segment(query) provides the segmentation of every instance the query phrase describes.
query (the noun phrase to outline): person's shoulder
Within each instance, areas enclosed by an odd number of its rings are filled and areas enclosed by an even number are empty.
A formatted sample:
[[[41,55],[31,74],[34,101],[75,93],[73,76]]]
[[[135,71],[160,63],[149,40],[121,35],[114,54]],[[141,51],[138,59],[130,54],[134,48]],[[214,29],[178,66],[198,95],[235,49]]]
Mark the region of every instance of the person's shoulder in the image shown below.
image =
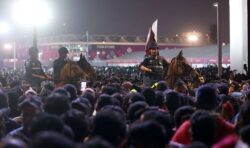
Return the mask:
[[[25,59],[25,65],[30,65],[31,63],[31,59],[27,59],[26,61]]]
[[[60,62],[61,61],[60,58],[58,58],[53,61],[54,64]]]
[[[13,130],[8,133],[9,136],[15,136],[20,133],[23,129],[25,127],[22,126],[18,128]]]
[[[158,56],[158,59],[161,60],[166,61],[165,57],[163,56]]]
[[[25,62],[30,62],[32,60],[30,59],[26,59]]]
[[[146,61],[152,60],[152,57],[150,56],[148,56],[143,59]]]

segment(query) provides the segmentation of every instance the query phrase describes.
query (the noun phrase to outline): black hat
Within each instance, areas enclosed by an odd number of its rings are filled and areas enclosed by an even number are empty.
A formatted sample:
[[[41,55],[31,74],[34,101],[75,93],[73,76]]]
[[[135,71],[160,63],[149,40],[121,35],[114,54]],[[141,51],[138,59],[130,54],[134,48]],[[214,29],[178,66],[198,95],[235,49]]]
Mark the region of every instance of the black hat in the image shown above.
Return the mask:
[[[158,49],[158,46],[156,42],[152,42],[149,46],[148,48],[151,49]]]
[[[60,47],[58,51],[59,53],[60,54],[68,53],[68,49],[65,47],[61,47],[61,49]]]

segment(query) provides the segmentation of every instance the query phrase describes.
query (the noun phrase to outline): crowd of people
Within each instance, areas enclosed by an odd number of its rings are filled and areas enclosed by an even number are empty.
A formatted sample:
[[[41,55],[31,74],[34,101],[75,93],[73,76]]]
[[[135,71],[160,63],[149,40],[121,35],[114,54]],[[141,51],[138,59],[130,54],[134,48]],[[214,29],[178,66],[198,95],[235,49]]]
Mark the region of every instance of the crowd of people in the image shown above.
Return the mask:
[[[164,71],[164,66],[163,62],[167,62],[157,56],[157,47],[151,46],[149,50],[151,54],[146,56],[144,60],[138,67],[94,67],[97,75],[96,80],[87,82],[86,88],[82,89],[72,84],[66,84],[60,87],[55,85],[59,80],[59,76],[60,68],[67,58],[67,48],[59,48],[60,57],[54,62],[54,69],[58,68],[53,75],[47,74],[43,72],[41,63],[37,59],[37,48],[29,48],[30,58],[25,61],[25,70],[10,70],[2,69],[0,77],[0,147],[33,148],[55,147],[70,148],[76,147],[83,148],[91,148],[95,147],[110,148],[114,147],[123,148],[129,147],[140,148],[166,148],[199,147],[203,148],[210,147],[218,148],[231,147],[248,147],[250,144],[250,85],[246,76],[242,74],[237,74],[229,68],[223,69],[223,75],[219,78],[216,74],[217,67],[212,66],[196,69],[203,79],[198,87],[191,87],[190,82],[180,81],[176,82],[173,88],[169,88],[163,77]],[[156,77],[150,73],[145,73],[155,71]]]

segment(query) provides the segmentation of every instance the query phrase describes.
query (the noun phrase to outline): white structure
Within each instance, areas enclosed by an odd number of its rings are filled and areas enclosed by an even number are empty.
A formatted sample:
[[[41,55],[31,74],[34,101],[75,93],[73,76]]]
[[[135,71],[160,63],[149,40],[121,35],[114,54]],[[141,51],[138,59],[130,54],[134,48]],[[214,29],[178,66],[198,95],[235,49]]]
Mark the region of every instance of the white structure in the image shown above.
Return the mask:
[[[247,22],[248,20],[247,16],[248,12],[247,7],[247,1],[249,0],[229,0],[230,10],[230,60],[231,70],[237,70],[237,72],[242,73],[244,72],[243,68],[243,64],[248,64],[248,26]],[[250,65],[246,65],[249,67]]]

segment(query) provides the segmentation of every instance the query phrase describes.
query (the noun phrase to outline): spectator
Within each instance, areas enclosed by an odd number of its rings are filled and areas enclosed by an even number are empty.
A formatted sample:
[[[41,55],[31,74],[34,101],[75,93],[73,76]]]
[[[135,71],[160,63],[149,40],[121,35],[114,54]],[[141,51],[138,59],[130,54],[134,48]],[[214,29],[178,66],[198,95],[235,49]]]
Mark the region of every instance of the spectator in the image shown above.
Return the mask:
[[[216,125],[214,139],[213,138],[213,143],[215,143],[226,137],[227,135],[235,133],[233,125],[229,123],[222,117],[220,115],[214,114],[215,110],[218,106],[218,95],[216,89],[208,85],[203,85],[205,86],[201,86],[197,91],[196,100],[196,108],[199,110],[206,110],[213,114],[213,117],[217,126]],[[191,141],[190,136],[191,138],[190,132],[189,132],[191,129],[191,121],[189,120],[187,121],[185,121],[177,130],[172,138],[172,141],[177,142],[183,144],[189,144]]]
[[[99,136],[111,143],[114,147],[119,147],[122,143],[124,140],[126,132],[126,128],[125,124],[122,120],[119,113],[112,111],[108,110],[104,110],[99,112],[98,112],[94,118],[93,123],[93,135],[94,137]]]
[[[141,147],[146,148],[165,148],[167,142],[165,136],[165,131],[163,127],[158,123],[154,121],[145,121],[147,122],[138,123],[133,125],[129,131],[128,140],[128,147],[132,147],[139,148]]]

